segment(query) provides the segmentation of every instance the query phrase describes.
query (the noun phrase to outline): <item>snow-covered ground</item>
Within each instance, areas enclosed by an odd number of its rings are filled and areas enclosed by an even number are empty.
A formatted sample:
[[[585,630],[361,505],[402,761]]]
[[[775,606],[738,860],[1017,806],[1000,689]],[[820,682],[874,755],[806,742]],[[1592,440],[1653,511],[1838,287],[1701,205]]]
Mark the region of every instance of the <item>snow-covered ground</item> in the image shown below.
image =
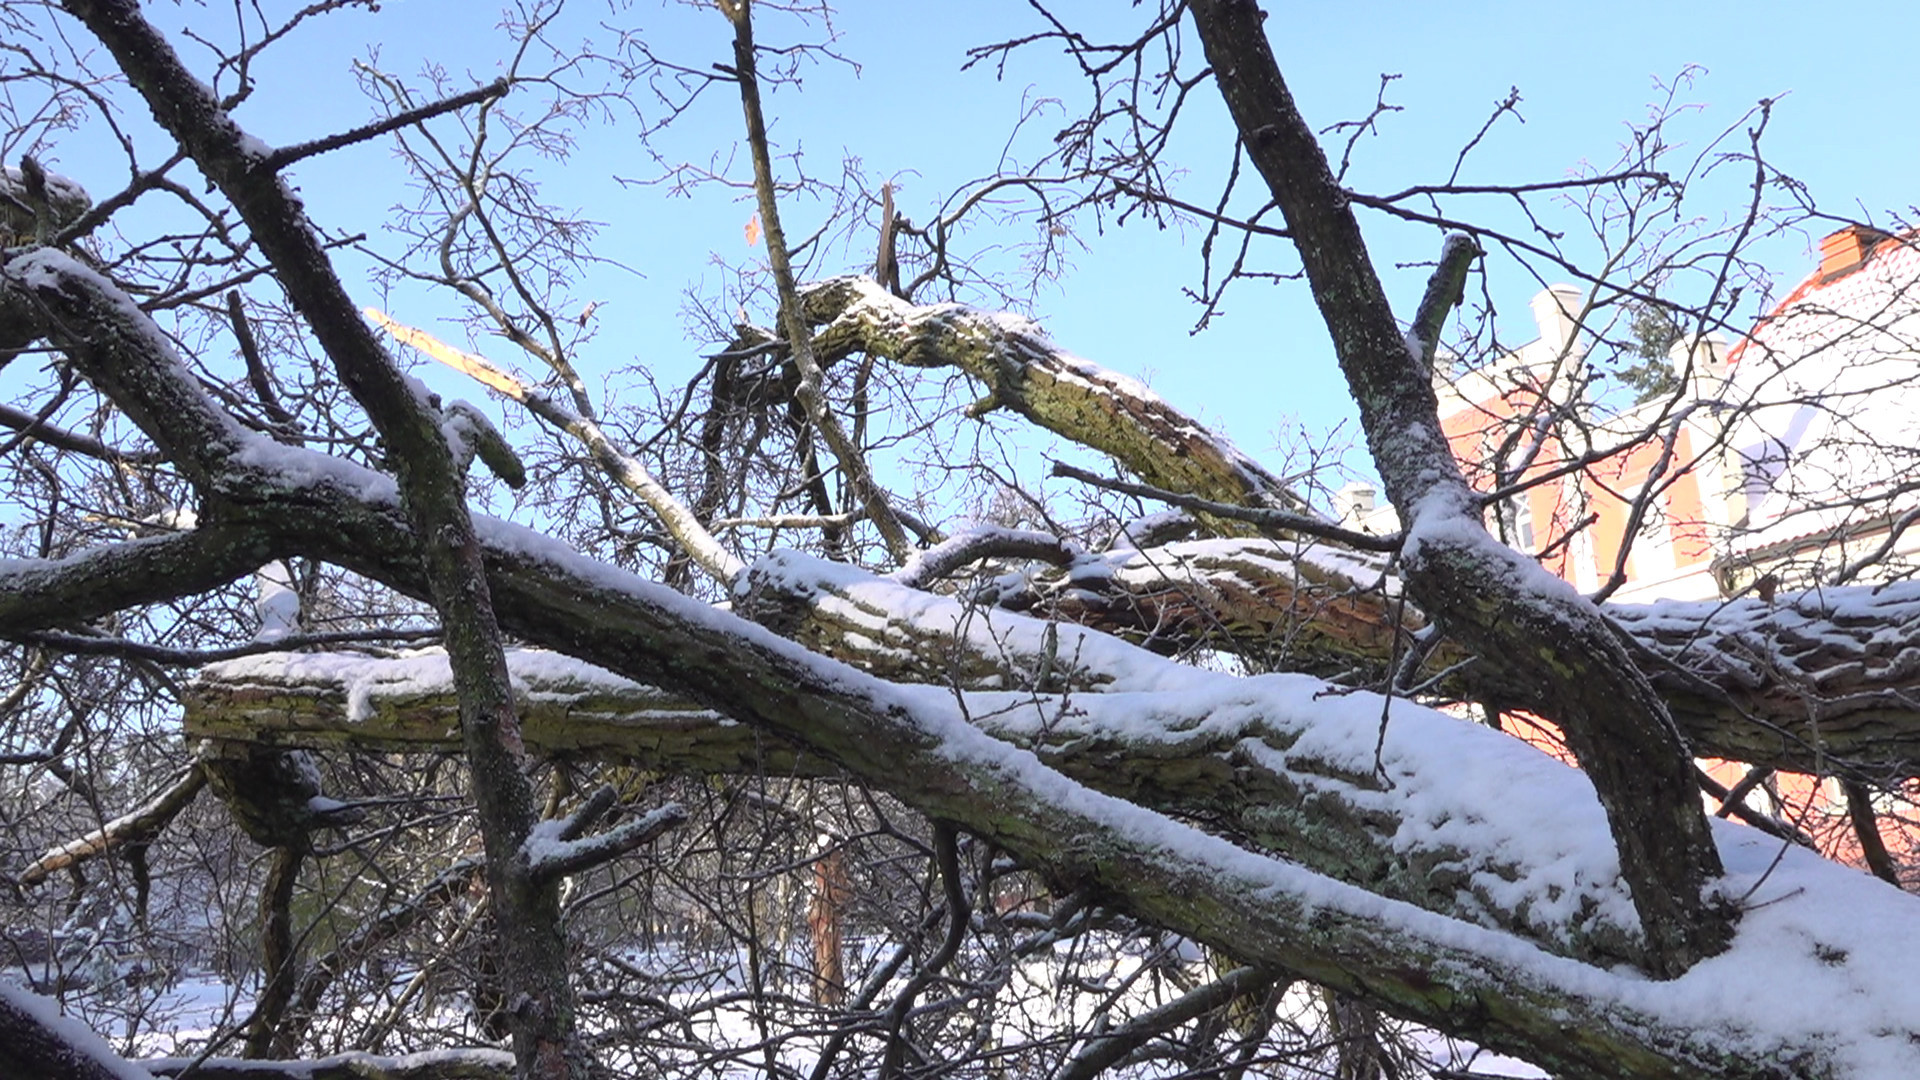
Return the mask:
[[[970,1028],[962,1041],[1010,1076],[1045,1076],[1085,1044],[1083,1040],[1169,1001],[1216,976],[1200,949],[1177,939],[1159,944],[1089,935],[1055,944],[997,970],[992,959],[971,948],[958,959],[955,970],[1000,978],[983,1024],[982,1004],[961,994],[943,1004],[944,992],[922,994],[914,1020],[922,1031],[940,1015],[967,1012],[954,1023]],[[645,1074],[758,1079],[776,1070],[786,1075],[810,1076],[835,1033],[830,1013],[805,1004],[804,955],[789,956],[786,963],[753,977],[746,949],[694,950],[667,943],[657,949],[628,951],[620,958],[627,971],[645,973],[662,988],[671,1035],[623,1045],[604,1012],[582,1010],[587,1026],[602,1037],[598,1049],[606,1065]],[[252,1011],[251,991],[202,972],[161,987],[129,987],[113,995],[69,994],[63,1030],[90,1032],[112,1051],[132,1059],[191,1058],[210,1050],[223,1056],[239,1052],[233,1033]],[[1324,1037],[1325,999],[1317,988],[1295,986],[1277,1003],[1268,1048],[1295,1051],[1295,1073],[1283,1068],[1272,1075],[1330,1075],[1333,1052]],[[1425,1030],[1394,1024],[1398,1040],[1438,1069],[1471,1069],[1507,1077],[1546,1076],[1525,1064]],[[463,997],[441,997],[422,1020],[470,1045],[486,1044]],[[881,939],[863,938],[848,943],[848,970],[856,979],[881,967],[897,946]],[[1169,1057],[1116,1068],[1107,1075],[1131,1080],[1177,1075],[1187,1067]],[[322,1017],[316,1027],[322,1038],[362,1030],[380,1009],[371,1004],[352,1015]],[[47,1016],[58,1016],[63,1006],[21,990],[24,971],[0,971],[10,1001],[31,1000]],[[878,1051],[879,1037],[871,1024],[867,1038],[840,1049],[839,1067],[851,1067]],[[906,979],[896,975],[875,998],[875,1014],[883,1013]],[[404,988],[416,972],[395,975],[392,990]]]

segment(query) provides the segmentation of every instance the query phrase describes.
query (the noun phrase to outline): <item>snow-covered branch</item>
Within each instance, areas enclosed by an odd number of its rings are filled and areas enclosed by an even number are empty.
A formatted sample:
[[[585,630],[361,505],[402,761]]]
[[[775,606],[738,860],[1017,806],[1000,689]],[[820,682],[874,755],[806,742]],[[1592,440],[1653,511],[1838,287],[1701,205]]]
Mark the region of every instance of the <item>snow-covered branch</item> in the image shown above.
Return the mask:
[[[1052,534],[995,527],[980,527],[952,537],[930,548],[917,553],[907,564],[891,575],[892,579],[911,588],[925,589],[941,579],[972,563],[991,558],[1039,559],[1057,565],[1070,565],[1079,554],[1072,546]]]
[[[538,818],[537,802],[526,774],[502,642],[465,488],[437,414],[416,380],[405,377],[352,302],[303,203],[270,165],[271,150],[236,124],[212,89],[189,71],[174,49],[133,0],[67,0],[62,6],[97,39],[166,132],[235,209],[293,307],[385,444],[425,590],[441,619],[458,689],[463,741],[491,875],[502,975],[509,993],[526,999],[510,1015],[522,1071],[583,1079],[588,1055],[577,1031],[556,894],[550,889],[513,889],[506,867]],[[200,450],[194,456],[205,471],[191,477],[206,491],[231,478],[209,468],[219,452]],[[200,397],[200,411],[216,410],[195,383],[164,379],[170,394]],[[153,325],[137,312],[120,320],[137,341],[154,335]],[[150,414],[135,419],[151,434],[156,424],[178,424],[180,419]],[[206,438],[233,440],[234,422],[202,432]],[[94,331],[82,324],[62,337],[86,337]],[[247,432],[243,442],[257,445],[262,439]]]
[[[872,612],[888,612],[920,633],[911,652],[997,656],[1032,673],[1051,656],[1061,672],[1104,672],[1107,680],[1064,697],[982,692],[965,696],[965,711],[981,729],[1025,747],[1082,783],[1166,810],[1211,819],[1327,874],[1430,908],[1528,933],[1549,949],[1597,959],[1631,951],[1632,917],[1530,925],[1544,893],[1575,910],[1599,912],[1618,902],[1607,869],[1595,867],[1552,885],[1515,887],[1538,872],[1513,862],[1481,862],[1469,852],[1513,852],[1520,836],[1540,836],[1537,812],[1512,793],[1497,817],[1513,832],[1471,843],[1440,824],[1490,814],[1480,803],[1488,790],[1508,790],[1507,737],[1434,715],[1440,736],[1460,742],[1460,763],[1443,767],[1424,751],[1420,788],[1457,784],[1434,811],[1412,810],[1413,781],[1392,771],[1378,776],[1373,753],[1382,707],[1372,695],[1340,695],[1316,680],[1274,676],[1253,683],[1176,664],[1103,635],[941,599],[838,565],[785,555],[758,568],[756,578],[785,581],[788,595],[808,595],[820,618],[871,628]],[[291,655],[233,662],[207,671],[190,693],[189,729],[200,734],[255,732],[275,740],[400,744],[399,729],[444,746],[451,705],[445,660],[426,655],[406,660]],[[773,742],[622,678],[558,657],[516,652],[515,682],[524,698],[529,745],[541,751],[570,752],[592,737],[609,756],[637,758],[654,767],[752,772],[818,767],[785,742]],[[1435,867],[1467,867],[1476,901],[1462,909],[1461,880]],[[1330,755],[1317,748],[1344,724],[1346,750]],[[1397,719],[1384,744],[1392,752],[1404,721]],[[1427,826],[1415,826],[1408,813],[1426,813]],[[1433,842],[1412,840],[1430,829]]]
[[[0,1075],[31,1080],[154,1080],[151,1074],[119,1057],[97,1033],[75,1018],[63,1015],[57,1002],[24,989],[8,979],[0,978]]]
[[[567,817],[545,821],[535,827],[523,846],[523,860],[528,876],[535,881],[555,879],[582,872],[631,852],[685,822],[688,814],[680,804],[667,804],[596,835],[586,836],[585,831],[613,805],[614,789],[609,786],[598,789],[580,809]]]
[[[883,579],[788,556],[760,568],[770,591],[832,599],[844,618],[874,622],[865,604],[927,635],[1112,674],[1102,693],[899,685],[825,658],[772,632],[606,566],[530,530],[479,518],[473,539],[504,627],[630,679],[647,679],[742,726],[824,758],[925,813],[972,831],[1063,881],[1085,884],[1140,917],[1221,948],[1249,964],[1289,971],[1562,1070],[1672,1077],[1711,1063],[1756,1076],[1850,1074],[1918,1066],[1904,987],[1920,954],[1914,898],[1741,829],[1717,828],[1729,894],[1753,899],[1733,950],[1663,984],[1594,960],[1609,955],[1601,941],[1632,950],[1636,918],[1591,787],[1576,773],[1497,733],[1295,675],[1242,680],[1164,662],[1102,634],[982,613]],[[270,517],[295,548],[418,597],[431,593],[414,527],[382,478],[323,455],[245,434],[202,463],[216,490],[247,490],[246,514]],[[1122,798],[1167,800],[1166,791],[1241,808],[1293,862],[1238,847]],[[139,418],[160,415],[159,382],[186,380],[165,393],[202,393],[180,371],[114,380],[109,355],[74,347],[74,363]],[[150,338],[133,341],[122,359],[164,355]],[[1835,995],[1866,1004],[1837,1015],[1825,1005]],[[1751,992],[1726,995],[1729,980]]]
[[[1109,490],[1157,501],[1215,519],[1243,522],[1276,532],[1291,533],[1335,542],[1360,551],[1388,553],[1398,551],[1404,538],[1396,534],[1379,536],[1343,528],[1316,516],[1261,507],[1248,507],[1214,501],[1150,486],[1113,480],[1057,460],[1052,466],[1052,474]]]
[[[1393,846],[1433,837],[1437,859],[1418,863],[1396,852],[1373,862],[1384,872],[1439,884],[1460,902],[1483,895],[1568,932],[1623,921],[1617,867],[1590,793],[1576,774],[1495,733],[1398,705],[1378,763],[1379,702],[1324,694],[1325,685],[1301,678],[1242,681],[1167,664],[1128,664],[1142,681],[1069,700],[1020,692],[956,700],[948,690],[894,685],[819,657],[770,632],[603,565],[528,530],[482,520],[479,535],[497,608],[508,629],[614,671],[661,682],[730,717],[818,752],[923,811],[957,823],[1068,879],[1089,882],[1140,915],[1226,949],[1245,961],[1297,971],[1403,1013],[1556,1063],[1592,1068],[1631,1057],[1674,1071],[1707,1055],[1753,1060],[1756,1076],[1785,1071],[1765,1064],[1784,1048],[1852,1044],[1857,1014],[1837,1019],[1798,990],[1768,1004],[1765,1023],[1752,1024],[1716,990],[1710,964],[1661,987],[1552,954],[1505,931],[1400,903],[1237,848],[1066,780],[1032,756],[966,722],[993,719],[1005,737],[1063,729],[1085,740],[1160,741],[1163,760],[1191,759],[1191,740],[1217,738],[1255,758],[1297,763],[1308,792],[1261,801],[1269,807],[1311,809],[1331,782],[1364,795],[1376,809],[1416,810],[1421,825],[1392,827]],[[317,453],[276,447],[278,470],[261,497],[314,554],[419,596],[426,590],[411,530],[390,496]],[[1863,876],[1788,855],[1781,899],[1749,917],[1742,947],[1795,950],[1811,939],[1821,954],[1851,957],[1824,978],[1862,980],[1892,1003],[1905,979],[1899,935],[1853,945],[1859,927],[1819,924],[1818,912],[1865,912],[1914,902]],[[1537,852],[1517,880],[1462,853]],[[1059,654],[1128,647],[1099,634],[1060,631]],[[1246,743],[1244,723],[1284,718],[1292,744]],[[1913,1053],[1903,1036],[1874,1036],[1844,1052]],[[1194,778],[1217,792],[1233,790],[1232,769]],[[1564,1044],[1568,1023],[1598,1033],[1578,1047]],[[1894,1015],[1875,1014],[1875,1031],[1903,1031]],[[938,599],[869,577],[867,587]],[[835,570],[812,565],[791,573],[821,578]],[[1509,846],[1477,831],[1492,826],[1515,843]],[[1578,899],[1613,893],[1598,911]],[[1797,963],[1771,952],[1751,963]]]
[[[1530,558],[1490,538],[1482,522],[1480,498],[1465,480],[1442,429],[1423,341],[1409,342],[1394,315],[1348,197],[1280,72],[1257,5],[1236,0],[1194,0],[1187,8],[1246,152],[1283,215],[1361,419],[1376,470],[1408,530],[1400,561],[1409,598],[1480,659],[1538,687],[1544,714],[1559,725],[1604,805],[1649,943],[1652,973],[1671,977],[1725,947],[1738,913],[1711,893],[1722,868],[1700,802],[1688,746],[1664,705],[1596,607]],[[1450,240],[1431,297],[1451,306],[1472,251]]]
[[[269,526],[231,523],[92,547],[57,559],[0,559],[0,633],[11,636],[62,627],[117,610],[214,589],[254,572],[260,565],[286,552],[290,544]]]
[[[1286,484],[1204,425],[1176,409],[1142,384],[1065,352],[1029,320],[952,303],[918,306],[901,299],[868,277],[839,277],[807,285],[802,291],[803,314],[817,327],[813,345],[825,359],[860,351],[916,367],[957,367],[982,384],[988,393],[973,411],[1004,407],[1059,435],[1112,456],[1151,486],[1227,503],[1307,511],[1305,503],[1289,491]],[[1246,529],[1225,521],[1228,533]]]
[[[152,1058],[140,1063],[154,1078],[182,1077],[191,1080],[508,1080],[515,1075],[513,1055],[505,1050],[478,1047],[436,1050],[390,1056],[355,1051],[312,1060],[262,1060],[235,1058]]]
[[[151,840],[187,806],[205,785],[206,775],[197,763],[182,776],[155,794],[139,807],[78,838],[45,852],[15,876],[20,885],[31,887],[39,884],[52,874],[96,857],[124,844]]]

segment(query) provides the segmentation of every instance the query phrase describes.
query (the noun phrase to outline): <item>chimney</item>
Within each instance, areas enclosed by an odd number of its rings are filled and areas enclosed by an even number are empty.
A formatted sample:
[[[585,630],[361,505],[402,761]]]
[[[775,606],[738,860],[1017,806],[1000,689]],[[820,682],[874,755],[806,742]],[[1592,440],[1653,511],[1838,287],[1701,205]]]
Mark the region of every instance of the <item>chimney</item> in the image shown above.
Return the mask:
[[[1372,485],[1362,482],[1353,482],[1340,489],[1333,497],[1334,508],[1339,521],[1342,525],[1352,528],[1364,528],[1364,518],[1376,508],[1377,492]]]
[[[1728,366],[1727,357],[1730,350],[1727,340],[1719,333],[1709,333],[1703,336],[1686,335],[1673,343],[1668,352],[1669,361],[1676,375],[1686,375],[1690,366],[1696,395],[1711,396],[1720,392],[1716,381],[1726,377]]]
[[[1864,226],[1850,225],[1822,239],[1820,244],[1821,256],[1820,274],[1825,278],[1830,278],[1855,268],[1867,259],[1875,245],[1887,235],[1879,230]]]
[[[1555,284],[1535,295],[1530,305],[1543,344],[1556,356],[1569,352],[1577,332],[1577,319],[1583,307],[1582,293],[1575,285]]]

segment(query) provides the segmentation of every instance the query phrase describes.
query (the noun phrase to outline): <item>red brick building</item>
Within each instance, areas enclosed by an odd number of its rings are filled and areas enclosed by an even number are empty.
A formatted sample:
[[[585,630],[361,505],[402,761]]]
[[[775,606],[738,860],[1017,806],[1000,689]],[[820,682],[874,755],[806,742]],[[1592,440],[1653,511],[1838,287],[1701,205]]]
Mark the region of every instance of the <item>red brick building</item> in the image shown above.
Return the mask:
[[[1851,226],[1823,239],[1820,264],[1734,346],[1712,335],[1673,346],[1671,390],[1636,405],[1611,409],[1596,343],[1619,338],[1576,288],[1553,285],[1530,301],[1539,338],[1470,370],[1440,369],[1435,378],[1443,429],[1478,489],[1503,495],[1489,507],[1487,527],[1580,589],[1619,602],[1712,599],[1901,578],[1920,570],[1920,232],[1896,236]],[[1753,787],[1747,804],[1812,832],[1830,854],[1856,860],[1861,850],[1842,786],[1824,777],[1770,776]],[[1914,792],[1884,792],[1874,797],[1888,845],[1900,864],[1920,869],[1920,839]],[[1383,533],[1397,527],[1390,507],[1379,506],[1368,485],[1350,485],[1337,496],[1336,509],[1349,524]],[[1742,779],[1741,770],[1703,762],[1729,788]]]

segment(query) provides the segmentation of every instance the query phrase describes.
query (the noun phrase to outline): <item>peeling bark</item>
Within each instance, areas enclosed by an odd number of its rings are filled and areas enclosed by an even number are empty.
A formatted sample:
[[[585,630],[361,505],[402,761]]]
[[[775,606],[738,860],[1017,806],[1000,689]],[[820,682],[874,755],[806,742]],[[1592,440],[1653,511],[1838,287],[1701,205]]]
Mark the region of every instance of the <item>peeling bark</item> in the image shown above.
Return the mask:
[[[837,1008],[844,1003],[846,992],[844,962],[843,929],[853,892],[843,852],[836,848],[823,853],[813,864],[812,889],[807,918],[812,955],[812,999],[815,1004]]]
[[[1228,442],[1131,379],[1092,365],[1063,351],[1029,321],[954,304],[915,306],[864,277],[840,277],[809,286],[801,296],[805,319],[816,327],[812,347],[826,361],[860,351],[916,367],[952,367],[963,371],[986,387],[986,396],[971,410],[976,416],[994,408],[1006,408],[1041,427],[1109,455],[1149,484],[1217,501],[1300,511],[1308,509],[1279,479]],[[1211,523],[1229,536],[1250,532],[1245,524],[1218,520]]]

